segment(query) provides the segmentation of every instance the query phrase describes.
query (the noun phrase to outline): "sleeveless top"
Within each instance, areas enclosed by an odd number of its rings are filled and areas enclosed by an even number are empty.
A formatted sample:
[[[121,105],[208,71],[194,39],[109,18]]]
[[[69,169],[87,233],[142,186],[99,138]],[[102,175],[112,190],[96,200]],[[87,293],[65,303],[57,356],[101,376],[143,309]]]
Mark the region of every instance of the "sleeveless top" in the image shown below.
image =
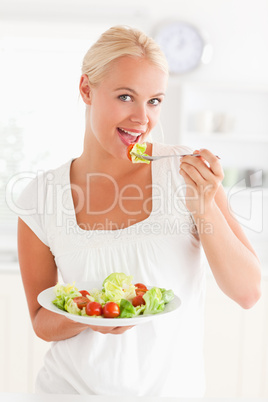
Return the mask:
[[[22,193],[17,203],[20,218],[28,225],[44,244],[50,248],[63,281],[67,283],[86,281],[101,282],[112,272],[122,272],[133,276],[133,283],[141,282],[147,285],[170,289],[181,299],[181,305],[177,311],[172,314],[135,326],[121,335],[101,334],[89,329],[69,339],[53,342],[44,360],[44,365],[38,375],[36,383],[36,391],[45,393],[74,394],[191,397],[203,397],[205,389],[203,358],[203,332],[205,285],[205,270],[201,262],[201,246],[192,217],[185,205],[185,183],[179,172],[179,158],[168,158],[151,163],[152,175],[152,210],[148,218],[123,229],[103,230],[97,226],[92,230],[85,230],[77,225],[70,185],[70,168],[72,160],[58,168],[46,172],[34,178]],[[192,152],[187,147],[153,143],[153,154],[157,155]]]

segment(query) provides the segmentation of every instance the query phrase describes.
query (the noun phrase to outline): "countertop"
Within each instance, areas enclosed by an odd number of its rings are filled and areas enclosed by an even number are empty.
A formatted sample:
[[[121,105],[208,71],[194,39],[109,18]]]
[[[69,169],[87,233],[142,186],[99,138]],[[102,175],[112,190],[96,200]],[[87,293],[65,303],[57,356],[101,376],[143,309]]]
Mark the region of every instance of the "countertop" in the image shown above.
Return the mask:
[[[158,401],[165,402],[185,402],[186,398],[151,397],[144,397],[122,396],[102,396],[80,395],[70,395],[48,394],[35,394],[0,393],[0,402],[138,402],[154,402]],[[262,402],[266,401],[267,402],[267,398],[188,398],[187,397],[187,402],[240,402]]]

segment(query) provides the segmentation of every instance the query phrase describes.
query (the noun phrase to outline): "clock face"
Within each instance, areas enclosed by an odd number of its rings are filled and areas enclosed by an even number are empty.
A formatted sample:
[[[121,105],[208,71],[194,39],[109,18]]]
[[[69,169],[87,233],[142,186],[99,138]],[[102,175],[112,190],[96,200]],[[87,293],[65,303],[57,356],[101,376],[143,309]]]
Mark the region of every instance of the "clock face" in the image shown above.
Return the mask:
[[[196,68],[199,64],[202,58],[204,47],[204,40],[196,28],[189,24],[181,22],[176,22],[165,25],[161,28],[155,36],[155,41],[159,44],[167,59],[171,73],[183,73]]]

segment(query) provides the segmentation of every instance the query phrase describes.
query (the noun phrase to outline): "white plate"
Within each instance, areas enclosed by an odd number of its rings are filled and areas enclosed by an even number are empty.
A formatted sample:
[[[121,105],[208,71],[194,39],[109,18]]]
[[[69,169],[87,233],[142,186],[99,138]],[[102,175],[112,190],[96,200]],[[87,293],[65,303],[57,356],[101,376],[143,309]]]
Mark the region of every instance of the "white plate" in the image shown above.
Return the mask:
[[[140,315],[136,317],[130,318],[112,318],[96,317],[82,316],[71,314],[56,307],[52,302],[55,299],[54,286],[45,290],[38,295],[38,301],[40,305],[48,310],[71,319],[71,320],[89,325],[106,326],[128,326],[140,324],[154,319],[160,318],[167,314],[171,313],[178,309],[181,303],[180,299],[175,295],[173,300],[167,304],[163,312],[156,314]],[[80,290],[89,290],[96,288],[101,289],[101,285],[96,283],[88,282],[75,283],[75,287]]]

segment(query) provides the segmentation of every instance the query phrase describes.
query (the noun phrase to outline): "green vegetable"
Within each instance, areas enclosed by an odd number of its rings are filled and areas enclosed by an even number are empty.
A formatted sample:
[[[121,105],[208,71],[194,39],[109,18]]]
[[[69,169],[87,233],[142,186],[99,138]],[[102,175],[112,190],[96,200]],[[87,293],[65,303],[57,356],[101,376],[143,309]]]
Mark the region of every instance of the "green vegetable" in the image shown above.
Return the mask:
[[[57,307],[62,310],[65,310],[65,298],[63,297],[58,296],[55,300],[52,301],[53,304]]]
[[[162,294],[162,299],[164,302],[166,304],[173,300],[174,298],[174,292],[171,290],[167,290],[163,288],[160,288],[160,290]]]
[[[162,297],[162,293],[160,289],[156,287],[153,287],[153,288],[147,291],[143,296],[143,298],[145,302],[145,307],[144,314],[155,314],[163,311],[165,306],[165,303]]]
[[[103,288],[107,282],[110,282],[114,284],[119,286],[123,286],[125,284],[131,284],[133,278],[132,276],[128,276],[124,273],[112,273],[105,279],[103,283]]]
[[[95,289],[95,288],[91,290],[90,291],[90,296],[88,297],[90,301],[95,301],[103,305],[110,300],[108,298],[107,296],[103,290]]]
[[[131,318],[140,314],[145,310],[145,305],[134,307],[131,302],[125,299],[122,299],[120,303],[120,318]]]
[[[149,164],[151,162],[142,158],[142,155],[147,156],[149,155],[145,154],[146,148],[147,147],[146,143],[141,143],[143,144],[137,143],[133,146],[133,147],[129,153],[131,156],[132,163],[145,163]],[[136,154],[141,155],[138,157],[133,154],[133,152]]]
[[[81,311],[78,307],[76,303],[70,298],[70,300],[69,298],[65,304],[65,310],[70,313],[72,314],[81,315]]]
[[[65,306],[69,299],[74,299],[72,298],[81,296],[81,294],[75,286],[69,284],[65,286],[58,283],[55,287],[54,290],[56,295],[56,299],[52,301],[52,303],[62,310],[66,310]]]
[[[128,276],[123,273],[113,273],[106,278],[103,283],[104,293],[108,300],[113,302],[120,303],[121,299],[126,299],[128,300],[134,298],[136,294],[135,291],[135,286],[131,283],[133,278],[132,276]]]
[[[120,303],[120,318],[130,318],[135,316],[136,315],[136,311],[135,308],[130,301],[123,299],[122,299]]]

